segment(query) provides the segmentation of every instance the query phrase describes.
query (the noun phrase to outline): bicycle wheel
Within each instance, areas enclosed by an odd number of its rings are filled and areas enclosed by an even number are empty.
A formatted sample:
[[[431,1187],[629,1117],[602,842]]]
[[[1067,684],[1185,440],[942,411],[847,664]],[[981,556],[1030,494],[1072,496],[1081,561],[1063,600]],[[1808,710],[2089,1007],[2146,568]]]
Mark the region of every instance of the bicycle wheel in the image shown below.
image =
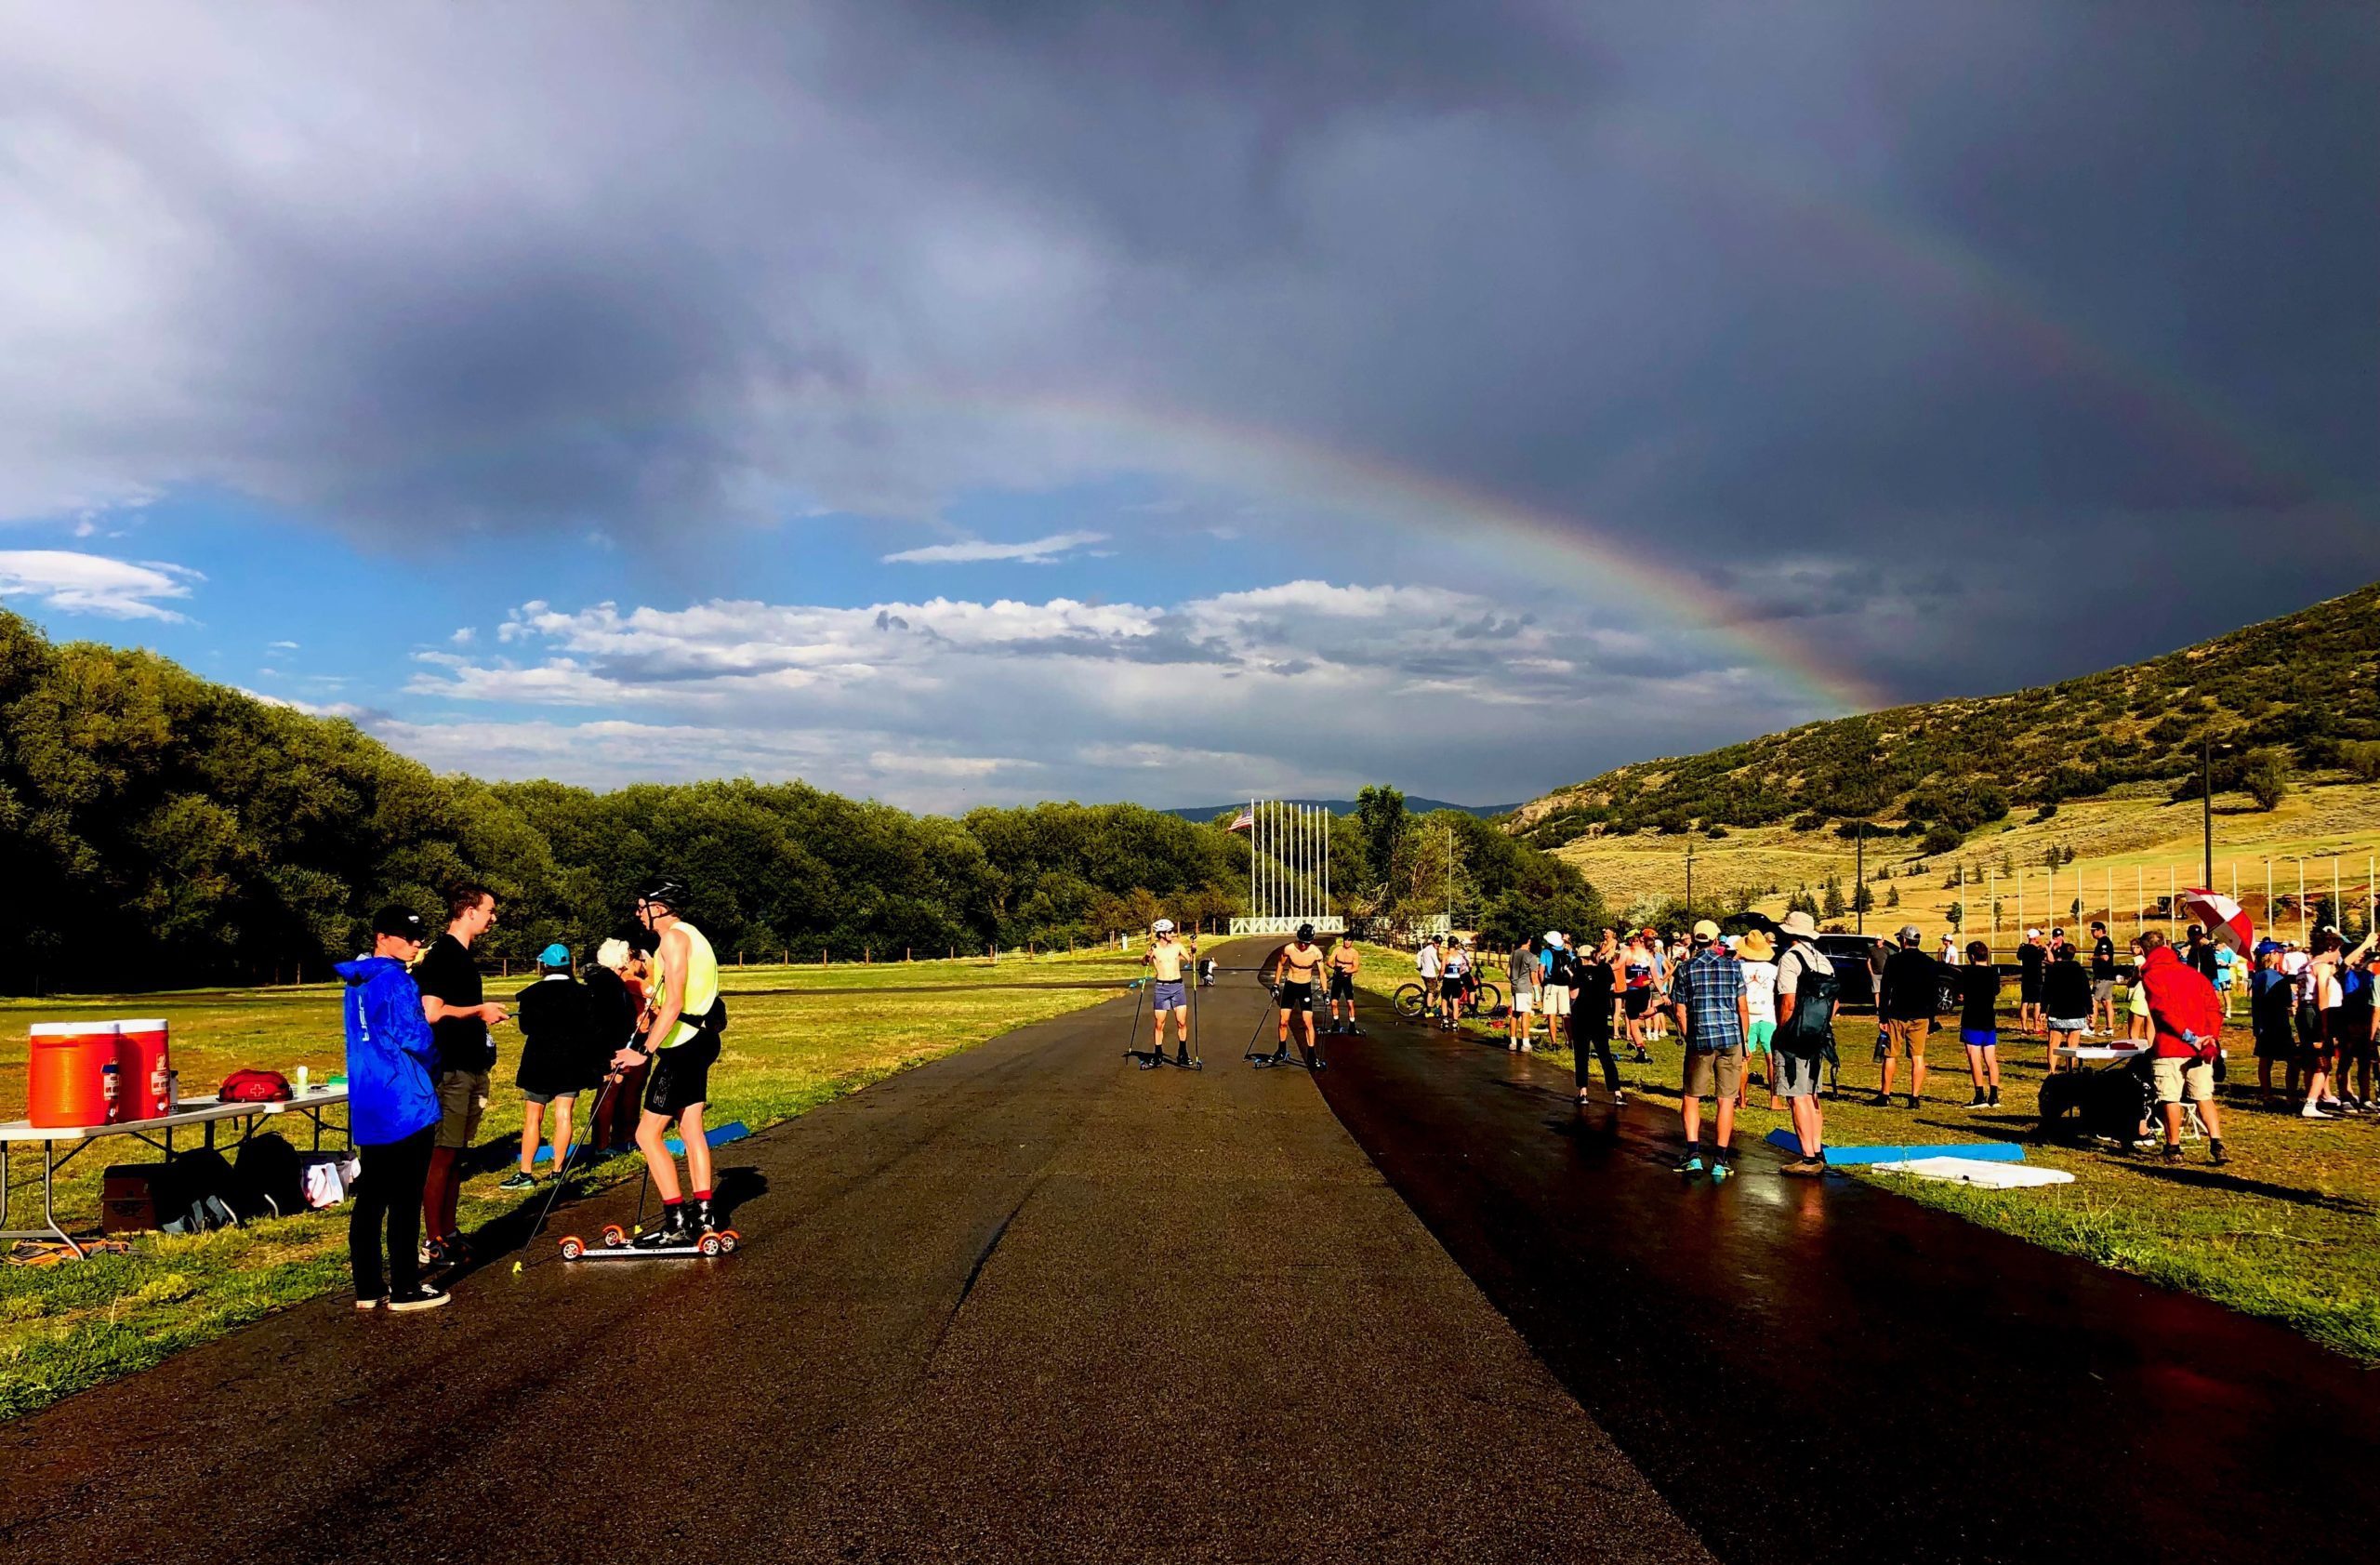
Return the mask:
[[[1399,1016],[1408,1020],[1417,1019],[1422,1015],[1426,997],[1425,988],[1418,982],[1408,982],[1396,990],[1394,999],[1394,1007]]]
[[[1476,1014],[1486,1015],[1505,1003],[1506,996],[1504,989],[1494,982],[1484,981],[1479,984],[1474,999],[1474,1007]]]

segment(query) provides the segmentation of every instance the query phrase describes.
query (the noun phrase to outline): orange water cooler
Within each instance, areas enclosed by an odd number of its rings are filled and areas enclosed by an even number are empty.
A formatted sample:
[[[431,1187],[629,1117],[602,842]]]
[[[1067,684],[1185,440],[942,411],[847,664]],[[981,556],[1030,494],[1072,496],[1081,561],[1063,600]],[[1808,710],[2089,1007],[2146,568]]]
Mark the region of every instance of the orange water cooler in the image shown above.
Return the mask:
[[[171,1066],[168,1022],[164,1019],[141,1019],[116,1022],[120,1043],[117,1057],[122,1075],[119,1101],[119,1120],[148,1120],[171,1111]]]
[[[40,1128],[109,1123],[110,1110],[106,1089],[106,1067],[120,1064],[121,1041],[116,1023],[40,1023],[32,1026],[28,1067],[28,1120]]]

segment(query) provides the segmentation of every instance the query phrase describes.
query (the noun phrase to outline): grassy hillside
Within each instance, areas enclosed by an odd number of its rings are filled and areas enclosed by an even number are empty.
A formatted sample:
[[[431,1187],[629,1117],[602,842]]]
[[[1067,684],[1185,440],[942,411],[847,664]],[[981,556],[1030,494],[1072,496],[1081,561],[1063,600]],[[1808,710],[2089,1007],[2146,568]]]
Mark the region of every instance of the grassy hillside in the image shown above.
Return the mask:
[[[1790,846],[1859,819],[1919,840],[1937,856],[1981,828],[2049,805],[2090,799],[2194,798],[2202,737],[2225,748],[2215,764],[2216,788],[2262,802],[2281,788],[2380,776],[2380,584],[2147,662],[2003,696],[1941,701],[1818,723],[1694,756],[1631,763],[1527,803],[1514,815],[1514,829],[1544,848],[1651,831],[1671,836],[1790,826]]]

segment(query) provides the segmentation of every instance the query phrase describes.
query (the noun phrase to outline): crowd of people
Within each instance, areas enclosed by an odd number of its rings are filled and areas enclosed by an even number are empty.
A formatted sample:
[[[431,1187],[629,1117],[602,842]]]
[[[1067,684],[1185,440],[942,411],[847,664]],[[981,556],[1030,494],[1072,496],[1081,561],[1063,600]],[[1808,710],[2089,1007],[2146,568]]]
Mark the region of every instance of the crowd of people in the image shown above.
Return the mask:
[[[1800,1154],[1784,1172],[1804,1176],[1823,1169],[1822,1094],[1841,1091],[1833,1021],[1844,992],[1841,956],[1820,951],[1815,920],[1797,910],[1775,927],[1727,936],[1707,919],[1681,937],[1604,929],[1591,947],[1558,930],[1523,943],[1505,957],[1507,1049],[1529,1053],[1539,1039],[1572,1046],[1578,1101],[1590,1102],[1597,1071],[1614,1102],[1625,1099],[1613,1045],[1649,1060],[1646,1046],[1672,1025],[1685,1044],[1680,1099],[1685,1145],[1678,1170],[1725,1179],[1734,1172],[1733,1120],[1755,1087],[1792,1119]],[[2086,947],[2058,930],[2028,929],[2016,955],[2016,1038],[2040,1041],[2049,1073],[2081,1068],[2078,1052],[2095,1039],[2142,1062],[2154,1109],[2139,1131],[2178,1159],[2186,1113],[2204,1127],[2213,1161],[2228,1161],[2213,1089],[2236,975],[2250,973],[2249,961],[2195,924],[2178,949],[2158,930],[2129,941],[2129,974],[2105,922],[2091,923]],[[2323,931],[2308,952],[2268,939],[2254,952],[2253,1007],[2262,1096],[2272,1099],[2274,1067],[2286,1070],[2281,1089],[2307,1118],[2373,1110],[2374,996],[2380,993],[2380,943],[2369,938],[2350,951],[2334,931]],[[2001,1006],[2010,977],[1985,942],[1944,935],[1931,953],[1913,924],[1869,946],[1864,966],[1875,1013],[1873,1107],[1917,1109],[1926,1102],[1930,1046],[1947,1014],[1954,1016],[1975,1110],[2002,1106]],[[1463,942],[1424,938],[1414,959],[1445,1028],[1459,1024],[1465,1000],[1454,978],[1472,960]],[[1705,1101],[1712,1105],[1710,1146],[1702,1142]]]
[[[716,957],[704,934],[682,916],[689,895],[681,882],[662,877],[639,893],[632,918],[575,962],[568,947],[554,943],[539,953],[536,976],[509,1004],[489,1000],[470,947],[497,922],[497,899],[483,886],[462,886],[450,897],[444,931],[432,937],[416,910],[394,905],[374,916],[372,951],[340,966],[351,1123],[362,1171],[349,1226],[356,1308],[403,1312],[439,1307],[451,1296],[434,1280],[476,1259],[456,1218],[466,1160],[491,1099],[498,1028],[511,1023],[522,1034],[514,1082],[524,1106],[517,1167],[498,1187],[519,1192],[536,1187],[540,1151],[550,1147],[551,1179],[568,1178],[575,1149],[599,1155],[638,1149],[662,1201],[662,1221],[633,1242],[651,1249],[682,1246],[718,1227],[712,1161],[702,1117],[726,1018]],[[667,1137],[676,1130],[685,1148],[687,1183],[681,1186]],[[583,1128],[575,1116],[579,1098],[593,1094],[596,1103]]]

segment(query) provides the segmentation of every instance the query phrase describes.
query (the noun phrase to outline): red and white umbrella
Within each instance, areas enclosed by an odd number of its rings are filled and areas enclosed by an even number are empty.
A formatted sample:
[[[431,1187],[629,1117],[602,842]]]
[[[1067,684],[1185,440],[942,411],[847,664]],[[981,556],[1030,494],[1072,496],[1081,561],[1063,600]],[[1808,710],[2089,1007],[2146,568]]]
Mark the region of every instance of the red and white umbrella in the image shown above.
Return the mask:
[[[2242,956],[2248,955],[2254,948],[2254,930],[2245,913],[2233,899],[2209,890],[2193,890],[2183,893],[2183,907],[2189,920],[2203,926],[2210,939],[2230,946]]]

